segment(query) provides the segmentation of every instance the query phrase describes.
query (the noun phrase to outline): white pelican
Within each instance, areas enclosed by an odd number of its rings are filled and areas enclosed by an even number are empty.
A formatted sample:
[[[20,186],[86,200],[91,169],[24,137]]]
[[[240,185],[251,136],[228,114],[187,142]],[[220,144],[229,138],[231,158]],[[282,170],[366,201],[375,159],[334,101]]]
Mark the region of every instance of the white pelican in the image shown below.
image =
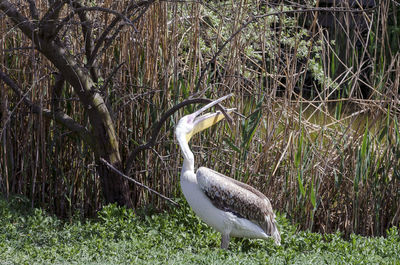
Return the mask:
[[[210,113],[198,117],[202,112],[230,96],[230,94],[208,104],[199,110],[180,119],[175,129],[175,133],[180,146],[184,159],[180,180],[180,184],[184,195],[189,204],[196,214],[206,223],[221,233],[221,248],[227,249],[231,236],[236,237],[258,238],[265,239],[272,237],[277,245],[280,245],[280,235],[270,201],[264,194],[252,187],[246,184],[226,176],[208,168],[200,167],[195,174],[194,167],[194,156],[189,147],[188,143],[193,135],[215,124],[225,117],[222,112]],[[232,112],[234,109],[228,109],[227,113]]]

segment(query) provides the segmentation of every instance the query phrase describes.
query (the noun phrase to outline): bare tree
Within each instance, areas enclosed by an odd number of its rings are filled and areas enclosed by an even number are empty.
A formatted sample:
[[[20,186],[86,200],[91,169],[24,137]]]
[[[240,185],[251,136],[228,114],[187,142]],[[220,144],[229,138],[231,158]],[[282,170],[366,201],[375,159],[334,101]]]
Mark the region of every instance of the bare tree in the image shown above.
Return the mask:
[[[25,3],[0,0],[0,9],[25,36],[31,40],[32,49],[37,50],[47,58],[56,69],[54,86],[52,90],[54,101],[52,109],[45,109],[31,101],[19,84],[18,80],[14,80],[6,73],[0,70],[0,79],[8,85],[33,111],[55,121],[68,129],[83,140],[93,150],[98,172],[101,178],[103,192],[106,203],[115,203],[131,207],[132,203],[129,192],[129,187],[127,181],[99,161],[103,158],[117,168],[122,167],[118,141],[110,111],[105,104],[105,100],[98,85],[99,80],[106,80],[105,85],[111,76],[105,77],[101,75],[96,63],[103,50],[112,43],[124,25],[128,25],[134,27],[135,21],[139,19],[153,2],[153,0],[136,2],[132,1],[120,11],[116,11],[100,7],[86,6],[83,1],[75,0],[70,1],[62,0],[48,1],[47,10],[39,10],[34,0],[29,0]],[[72,86],[82,105],[89,120],[89,126],[84,126],[63,112],[63,108],[58,100],[65,82]],[[74,17],[79,18],[78,22],[79,30],[83,44],[86,63],[82,62],[80,57],[76,54],[72,54],[66,39],[61,37],[61,32],[65,35],[68,31],[67,26]],[[114,18],[104,29],[102,33],[96,38],[93,33],[93,12],[104,12],[112,14]],[[30,12],[26,12],[27,4]]]

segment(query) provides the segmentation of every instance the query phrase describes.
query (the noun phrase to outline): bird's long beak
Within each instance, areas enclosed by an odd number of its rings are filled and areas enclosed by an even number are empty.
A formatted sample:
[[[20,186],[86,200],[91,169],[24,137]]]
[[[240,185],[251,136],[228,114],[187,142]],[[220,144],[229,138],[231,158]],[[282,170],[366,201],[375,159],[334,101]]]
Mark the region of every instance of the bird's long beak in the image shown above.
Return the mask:
[[[229,94],[227,95],[222,97],[216,100],[211,102],[204,106],[200,109],[193,113],[193,115],[197,117],[200,114],[206,110],[219,103],[228,98],[232,96],[234,94]]]
[[[193,135],[208,128],[225,118],[225,115],[220,111],[218,111],[214,113],[208,113],[199,117],[196,117],[206,110],[219,103],[229,97],[233,94],[229,94],[214,101],[206,105],[192,114],[190,114],[194,116],[194,125],[193,129],[186,137],[187,141],[189,142],[189,141]],[[234,108],[230,109],[226,109],[226,114],[228,114],[235,110]]]

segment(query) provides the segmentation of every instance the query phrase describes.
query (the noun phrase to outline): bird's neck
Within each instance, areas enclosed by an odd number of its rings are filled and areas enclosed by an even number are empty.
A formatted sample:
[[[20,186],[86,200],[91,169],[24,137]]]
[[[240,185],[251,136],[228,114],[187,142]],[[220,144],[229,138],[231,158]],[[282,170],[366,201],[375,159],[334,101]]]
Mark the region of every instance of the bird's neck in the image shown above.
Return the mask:
[[[183,140],[177,140],[180,142],[180,146],[182,151],[182,154],[184,158],[182,169],[182,176],[185,172],[189,171],[194,172],[194,156],[192,152],[189,147],[188,142],[182,139]]]
[[[185,158],[184,159],[182,169],[182,174],[189,171],[192,172],[194,172],[194,162],[193,160],[189,160]]]

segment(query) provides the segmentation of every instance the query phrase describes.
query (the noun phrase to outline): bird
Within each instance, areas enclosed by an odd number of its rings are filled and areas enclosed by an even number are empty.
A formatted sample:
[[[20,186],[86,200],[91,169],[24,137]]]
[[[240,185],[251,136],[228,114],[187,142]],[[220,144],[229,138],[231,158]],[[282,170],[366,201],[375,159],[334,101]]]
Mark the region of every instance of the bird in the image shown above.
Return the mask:
[[[192,136],[210,127],[226,117],[223,112],[218,111],[214,113],[209,113],[199,116],[206,110],[219,103],[232,95],[232,93],[211,102],[193,113],[182,117],[178,122],[175,128],[175,135],[181,150],[183,157],[183,164],[180,177],[180,186],[186,200],[195,213],[207,224],[212,227],[221,234],[221,249],[228,249],[230,238],[235,237],[266,239],[272,237],[276,245],[280,245],[281,239],[277,224],[276,217],[274,213],[269,199],[261,192],[249,185],[224,175],[209,168],[203,167],[199,167],[195,173],[194,160],[194,156],[189,147],[189,142]],[[226,109],[226,114],[232,113],[234,109]]]

